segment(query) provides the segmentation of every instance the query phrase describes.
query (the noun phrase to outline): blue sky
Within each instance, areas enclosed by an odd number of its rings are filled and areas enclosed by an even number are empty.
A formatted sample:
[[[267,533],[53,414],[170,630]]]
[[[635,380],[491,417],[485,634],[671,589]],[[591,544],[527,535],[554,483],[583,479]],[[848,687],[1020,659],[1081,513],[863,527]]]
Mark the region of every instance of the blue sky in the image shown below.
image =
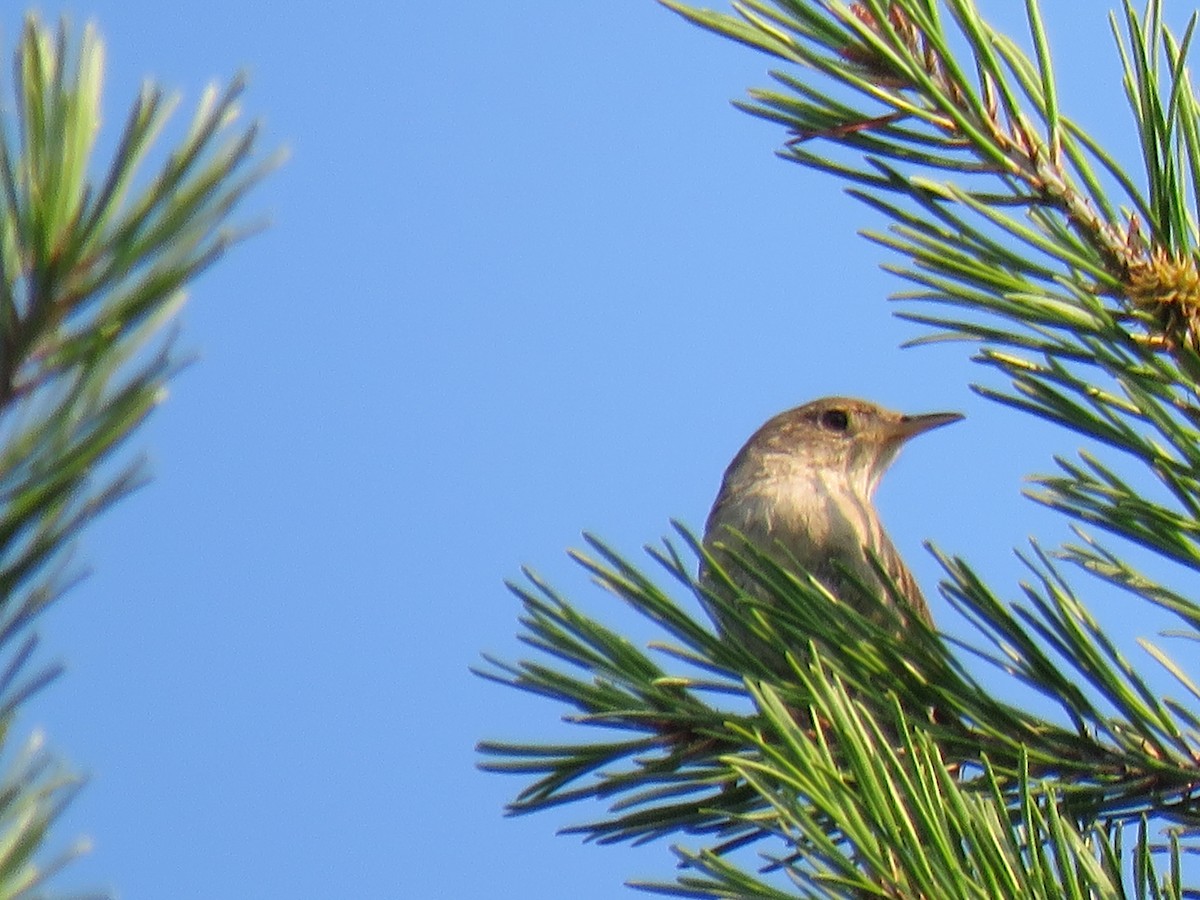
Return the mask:
[[[559,710],[470,676],[481,650],[515,658],[517,604],[501,584],[529,563],[605,620],[645,630],[589,585],[563,554],[585,528],[630,552],[666,533],[673,517],[700,527],[729,457],[768,415],[832,392],[864,396],[906,411],[963,410],[969,419],[912,445],[885,481],[878,500],[895,539],[931,595],[937,568],[919,546],[928,537],[1017,593],[1014,548],[1034,533],[1056,542],[1066,526],[1020,497],[1022,478],[1079,442],[979,400],[966,385],[987,373],[969,363],[969,347],[898,350],[917,330],[895,319],[885,296],[902,286],[878,267],[887,257],[855,232],[881,224],[830,180],[774,158],[782,133],[732,109],[727,101],[764,82],[767,59],[698,31],[654,3],[359,3],[331,10],[316,4],[96,2],[66,6],[75,23],[94,19],[108,45],[107,126],[115,131],[143,76],[182,92],[181,117],[207,82],[248,70],[247,114],[264,120],[266,147],[287,146],[291,160],[243,206],[244,217],[270,216],[272,229],[241,246],[193,287],[180,346],[197,354],[133,449],[148,454],[155,482],[90,530],[77,551],[94,573],[44,621],[45,659],[65,661],[68,673],[21,718],[92,779],[56,837],[92,836],[96,851],[61,877],[60,886],[114,888],[123,897],[612,898],[627,877],[671,877],[667,846],[594,848],[553,832],[596,812],[569,808],[515,821],[500,816],[520,782],[475,771],[477,740],[556,735]],[[1102,4],[1045,4],[1069,110],[1134,161]],[[15,5],[3,26],[7,52],[21,25]],[[944,602],[933,600],[935,617],[957,628]]]

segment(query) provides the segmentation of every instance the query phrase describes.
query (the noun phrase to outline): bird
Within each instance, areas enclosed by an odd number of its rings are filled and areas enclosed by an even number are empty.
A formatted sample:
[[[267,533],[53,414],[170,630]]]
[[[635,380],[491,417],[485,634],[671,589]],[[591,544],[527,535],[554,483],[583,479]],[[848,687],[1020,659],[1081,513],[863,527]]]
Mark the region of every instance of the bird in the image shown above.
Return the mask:
[[[863,589],[885,603],[892,603],[893,585],[903,608],[895,607],[904,622],[912,615],[932,626],[930,611],[920,587],[885,530],[873,502],[876,487],[903,445],[915,436],[964,418],[954,411],[905,416],[865,400],[827,396],[771,417],[752,435],[728,466],[705,526],[703,546],[740,589],[759,597],[763,592],[751,575],[731,560],[745,539],[783,568],[811,575],[835,597],[863,611]],[[745,628],[729,620],[716,604],[706,604],[720,631],[735,639],[749,640]],[[702,565],[701,583],[715,592],[712,575]]]

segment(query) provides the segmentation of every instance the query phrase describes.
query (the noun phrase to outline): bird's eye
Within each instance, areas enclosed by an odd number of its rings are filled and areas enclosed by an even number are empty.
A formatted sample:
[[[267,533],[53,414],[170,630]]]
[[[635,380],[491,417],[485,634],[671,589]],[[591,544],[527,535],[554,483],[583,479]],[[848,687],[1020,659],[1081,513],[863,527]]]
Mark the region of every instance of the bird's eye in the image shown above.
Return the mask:
[[[823,412],[820,419],[822,425],[830,430],[839,431],[846,431],[849,426],[849,417],[846,411],[839,409],[834,409]]]

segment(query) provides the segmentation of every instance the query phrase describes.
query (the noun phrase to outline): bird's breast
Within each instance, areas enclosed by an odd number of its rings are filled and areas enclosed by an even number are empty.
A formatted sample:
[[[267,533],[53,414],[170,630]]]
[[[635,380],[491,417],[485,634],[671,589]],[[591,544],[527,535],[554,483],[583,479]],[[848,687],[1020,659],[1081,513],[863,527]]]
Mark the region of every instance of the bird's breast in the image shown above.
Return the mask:
[[[719,511],[719,521],[709,524],[732,526],[764,549],[778,544],[807,569],[815,573],[827,571],[831,558],[870,578],[871,572],[863,546],[879,546],[881,528],[867,498],[861,497],[845,479],[819,472],[795,470],[768,477],[759,477],[730,491]]]

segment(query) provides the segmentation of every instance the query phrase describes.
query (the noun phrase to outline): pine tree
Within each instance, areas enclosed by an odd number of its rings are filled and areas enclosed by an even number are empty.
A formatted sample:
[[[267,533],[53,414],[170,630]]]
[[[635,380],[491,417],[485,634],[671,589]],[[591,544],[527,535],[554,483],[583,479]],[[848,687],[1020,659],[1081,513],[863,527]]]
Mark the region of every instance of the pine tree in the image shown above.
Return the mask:
[[[729,564],[744,570],[731,580],[684,525],[641,566],[592,537],[575,558],[603,588],[655,622],[665,637],[645,650],[601,624],[532,573],[511,588],[524,605],[521,637],[537,655],[514,664],[491,658],[481,675],[566,705],[586,736],[573,744],[485,742],[486,767],[530,779],[510,808],[521,814],[590,798],[609,804],[609,814],[573,830],[602,842],[672,837],[681,866],[676,883],[641,886],[683,897],[1146,898],[1200,896],[1184,887],[1184,854],[1200,852],[1200,687],[1188,651],[1200,636],[1200,600],[1177,589],[1200,567],[1200,109],[1185,67],[1198,16],[1177,37],[1154,0],[1139,12],[1127,1],[1112,23],[1145,173],[1133,176],[1060,108],[1047,36],[1036,0],[1025,0],[1032,54],[990,26],[970,0],[738,0],[727,14],[660,0],[689,21],[776,58],[773,88],[752,91],[742,108],[787,130],[782,157],[845,182],[853,195],[889,219],[888,230],[867,235],[893,256],[889,268],[908,285],[903,316],[925,330],[919,341],[966,341],[990,375],[973,388],[987,398],[1086,438],[1101,449],[1055,458],[1056,471],[1035,478],[1031,497],[1072,521],[1075,537],[1060,546],[1019,548],[1029,576],[1018,587],[986,585],[965,559],[931,548],[944,569],[939,591],[971,623],[975,639],[951,641],[916,621],[902,640],[876,617],[840,607],[810,581],[747,545]],[[1134,623],[1153,608],[1177,621],[1170,655],[1162,638],[1141,636],[1142,658],[1127,658],[1089,611],[1088,595],[1116,586]],[[694,599],[727,607],[772,653],[755,655],[715,635]],[[1021,684],[1042,696],[1041,713],[998,698],[998,683]],[[705,590],[695,576],[702,563],[727,583],[720,596]],[[1175,697],[1153,687],[1144,671],[1153,665],[1173,679]],[[790,672],[774,671],[761,657],[790,655]],[[1153,572],[1134,566],[1134,549],[1153,558]],[[758,590],[726,599],[748,577]],[[985,661],[986,678],[967,662]]]
[[[275,161],[258,156],[256,127],[237,123],[241,81],[206,92],[184,137],[169,153],[155,152],[154,143],[177,102],[149,83],[132,104],[112,159],[97,179],[92,155],[99,127],[104,46],[90,26],[77,39],[65,24],[54,30],[30,15],[15,52],[10,98],[0,105],[0,741],[9,762],[0,782],[0,898],[44,896],[49,878],[87,846],[81,841],[65,849],[51,827],[81,783],[38,733],[20,740],[13,719],[29,698],[59,674],[59,667],[36,663],[34,622],[80,576],[68,550],[82,528],[145,481],[140,462],[123,462],[117,452],[165,395],[165,384],[179,366],[170,327],[188,284],[247,232],[229,227],[230,212]]]

